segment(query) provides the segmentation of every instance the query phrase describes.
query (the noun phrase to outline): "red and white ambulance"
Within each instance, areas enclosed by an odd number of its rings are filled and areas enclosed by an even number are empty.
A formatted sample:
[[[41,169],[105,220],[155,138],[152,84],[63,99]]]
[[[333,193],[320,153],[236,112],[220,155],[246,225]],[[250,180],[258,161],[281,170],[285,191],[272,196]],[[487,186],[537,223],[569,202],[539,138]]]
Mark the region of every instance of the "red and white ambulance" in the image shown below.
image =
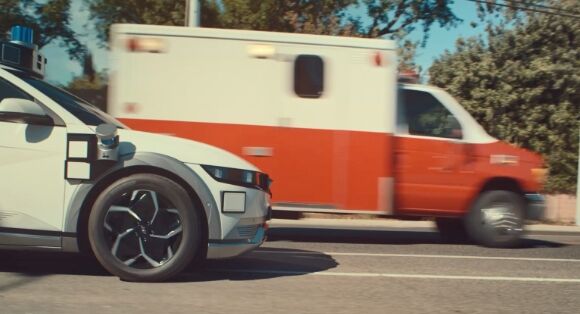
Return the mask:
[[[542,211],[542,199],[538,193],[545,172],[541,158],[535,154],[499,141],[489,135],[449,94],[438,88],[421,85],[398,83],[395,43],[383,40],[235,30],[121,24],[112,26],[111,46],[112,54],[109,111],[132,128],[182,137],[215,145],[243,157],[269,173],[276,183],[272,201],[274,210],[333,213],[359,213],[406,217],[435,217],[442,234],[459,235],[465,232],[480,243],[492,246],[513,246],[523,232],[524,218],[538,218]]]

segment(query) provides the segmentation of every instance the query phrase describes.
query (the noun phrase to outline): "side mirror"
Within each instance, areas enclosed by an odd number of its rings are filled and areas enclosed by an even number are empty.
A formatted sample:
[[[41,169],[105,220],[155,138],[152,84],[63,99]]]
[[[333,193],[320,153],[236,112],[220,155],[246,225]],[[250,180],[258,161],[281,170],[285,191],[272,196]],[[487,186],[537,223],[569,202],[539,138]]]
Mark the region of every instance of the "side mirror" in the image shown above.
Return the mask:
[[[0,121],[32,124],[41,125],[53,125],[54,123],[51,117],[47,115],[43,108],[38,104],[30,100],[17,98],[5,98],[0,103]]]

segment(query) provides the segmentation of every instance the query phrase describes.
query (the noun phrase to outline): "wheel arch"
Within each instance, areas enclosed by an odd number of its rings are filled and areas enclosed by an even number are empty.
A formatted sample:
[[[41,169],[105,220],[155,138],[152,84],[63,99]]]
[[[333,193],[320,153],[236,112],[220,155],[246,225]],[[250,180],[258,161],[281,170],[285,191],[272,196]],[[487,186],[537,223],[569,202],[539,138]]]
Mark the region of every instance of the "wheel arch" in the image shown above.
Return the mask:
[[[509,177],[493,177],[488,179],[482,184],[476,197],[487,191],[496,190],[501,190],[510,191],[522,196],[525,194],[520,183],[517,179]]]
[[[525,193],[520,182],[516,179],[511,177],[490,177],[482,183],[477,193],[474,195],[466,208],[465,214],[469,213],[469,211],[482,194],[488,191],[499,190],[512,192],[520,196],[525,205]]]
[[[217,206],[207,186],[197,174],[182,163],[169,157],[156,154],[145,154],[141,156],[134,155],[132,159],[118,164],[90,184],[82,184],[75,194],[68,211],[65,223],[65,232],[76,234],[76,247],[65,247],[65,241],[63,241],[63,250],[70,251],[90,252],[90,247],[87,235],[88,220],[93,204],[101,192],[113,182],[123,177],[139,173],[148,173],[160,175],[174,181],[185,189],[196,206],[203,218],[203,244],[211,237],[221,233],[221,225],[218,215],[211,212],[216,210]],[[201,255],[205,256],[207,247],[203,245]]]

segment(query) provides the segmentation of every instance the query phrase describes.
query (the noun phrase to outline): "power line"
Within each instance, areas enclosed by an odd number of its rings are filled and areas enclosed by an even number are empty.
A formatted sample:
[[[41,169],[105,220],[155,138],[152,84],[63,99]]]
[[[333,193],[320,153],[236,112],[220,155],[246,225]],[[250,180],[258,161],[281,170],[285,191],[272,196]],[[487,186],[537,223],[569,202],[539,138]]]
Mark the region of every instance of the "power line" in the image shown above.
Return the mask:
[[[557,11],[567,13],[565,12],[570,12],[574,14],[580,14],[579,12],[571,10],[567,10],[562,8],[560,8],[553,6],[531,3],[529,1],[523,0],[504,0],[507,2],[521,4],[526,6],[527,7],[534,7],[551,10],[552,11]]]
[[[558,16],[580,19],[580,15],[571,14],[567,13],[558,13],[550,11],[543,10],[531,8],[529,7],[525,7],[503,3],[499,3],[494,1],[482,0],[466,0],[468,1],[485,4],[495,5],[503,7],[509,7],[507,8],[517,9],[525,11],[529,11],[539,13]]]

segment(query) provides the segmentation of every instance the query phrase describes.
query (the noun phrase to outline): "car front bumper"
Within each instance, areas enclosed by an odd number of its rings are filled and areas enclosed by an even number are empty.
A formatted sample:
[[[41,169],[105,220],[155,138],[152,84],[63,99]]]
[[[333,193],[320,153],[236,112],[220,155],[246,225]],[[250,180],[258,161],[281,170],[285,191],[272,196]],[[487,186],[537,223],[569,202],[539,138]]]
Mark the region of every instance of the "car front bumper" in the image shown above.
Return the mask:
[[[266,239],[267,223],[265,223],[258,227],[255,234],[253,238],[244,240],[232,240],[210,241],[208,244],[207,259],[221,259],[233,257],[240,255],[256,248],[260,246]]]

